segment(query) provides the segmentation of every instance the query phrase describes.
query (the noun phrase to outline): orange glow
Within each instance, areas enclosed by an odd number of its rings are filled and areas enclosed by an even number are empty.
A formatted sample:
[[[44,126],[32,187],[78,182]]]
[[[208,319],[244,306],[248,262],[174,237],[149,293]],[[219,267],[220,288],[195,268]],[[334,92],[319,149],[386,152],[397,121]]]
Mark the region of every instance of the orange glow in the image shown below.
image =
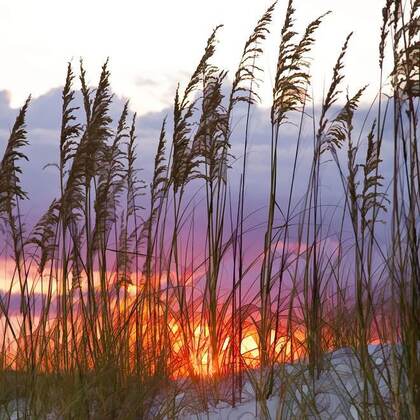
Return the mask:
[[[226,364],[231,353],[232,341],[231,337],[228,335],[221,340],[221,344],[216,357],[212,358],[212,350],[210,340],[210,335],[208,326],[196,325],[189,336],[178,322],[171,320],[169,326],[172,336],[171,342],[173,366],[180,366],[179,369],[173,372],[173,377],[176,378],[193,375],[198,376],[212,376],[223,373],[226,369]],[[245,368],[258,368],[260,364],[260,354],[258,334],[256,327],[249,326],[244,333],[240,347],[240,357]],[[304,331],[300,330],[296,330],[292,340],[285,336],[278,336],[274,347],[275,331],[271,330],[270,344],[274,349],[274,357],[278,358],[282,356],[281,361],[290,360],[292,355],[292,341],[296,343],[293,346],[293,358],[296,359],[304,356],[302,349],[298,350],[299,345],[305,337]]]
[[[95,313],[92,330],[87,331],[85,325],[91,325],[91,321],[84,318],[92,315],[86,312],[87,296],[83,294],[87,289],[86,280],[82,280],[72,302],[73,318],[63,319],[58,305],[61,301],[55,301],[46,320],[36,316],[32,319],[33,331],[39,329],[47,332],[66,326],[68,337],[52,335],[57,338],[48,342],[48,353],[52,354],[63,348],[71,355],[86,354],[86,339],[94,341],[100,337],[106,322],[113,332],[125,331],[121,338],[127,337],[128,342],[127,365],[132,367],[140,345],[142,357],[147,361],[147,369],[150,374],[156,372],[159,363],[164,359],[168,375],[173,378],[190,377],[207,377],[222,376],[232,372],[232,368],[252,369],[260,367],[260,348],[257,316],[243,321],[242,330],[242,338],[232,336],[232,320],[229,311],[225,312],[222,318],[217,320],[217,331],[212,333],[201,299],[197,299],[199,292],[189,301],[189,285],[186,289],[186,302],[181,310],[179,303],[179,297],[174,294],[167,296],[161,287],[167,284],[168,272],[163,272],[158,275],[150,276],[148,283],[142,274],[124,283],[117,289],[112,289],[117,280],[111,273],[107,274],[107,286],[113,291],[109,295],[107,319],[103,319],[102,308],[98,302],[99,311]],[[284,326],[279,326],[277,333],[272,329],[269,333],[270,358],[278,363],[306,356],[303,344],[305,340],[305,330],[295,329],[291,337],[287,335]],[[45,296],[46,291],[39,273],[34,270],[29,273],[28,283],[32,291]],[[9,366],[16,365],[16,355],[25,345],[23,335],[8,349]],[[63,368],[64,361],[43,356],[39,363],[46,371]],[[19,315],[14,315],[11,326],[20,334],[27,334],[28,330],[22,329],[22,321]],[[51,281],[51,293],[60,299],[61,278]],[[100,272],[93,272],[94,290],[100,292]],[[94,367],[94,358],[88,354],[84,362],[88,368]],[[11,332],[0,317],[0,326],[9,336]],[[12,292],[20,293],[19,285],[16,279],[12,285]],[[4,279],[13,277],[8,265],[5,269]],[[184,286],[191,284],[191,275],[181,282]],[[70,363],[76,364],[75,358],[70,357]],[[5,279],[0,286],[4,289]],[[60,277],[59,270],[55,277]],[[169,278],[176,275],[169,273]]]

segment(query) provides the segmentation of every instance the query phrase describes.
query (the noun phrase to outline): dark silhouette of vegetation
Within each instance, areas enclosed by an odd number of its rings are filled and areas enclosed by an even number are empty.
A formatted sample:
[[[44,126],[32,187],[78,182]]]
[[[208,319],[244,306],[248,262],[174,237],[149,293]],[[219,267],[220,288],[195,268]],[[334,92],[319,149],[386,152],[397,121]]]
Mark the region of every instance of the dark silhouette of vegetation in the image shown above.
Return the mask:
[[[250,230],[247,224],[249,129],[263,74],[260,60],[277,2],[271,5],[257,23],[245,45],[230,87],[226,72],[212,63],[221,26],[212,31],[202,57],[185,89],[176,88],[172,129],[162,122],[150,185],[140,177],[136,156],[142,152],[136,136],[136,115],[130,117],[129,104],[125,103],[118,121],[113,121],[109,112],[112,101],[108,60],[104,63],[96,89],[88,86],[83,62],[79,62],[83,118],[76,119],[73,67],[69,63],[62,95],[62,124],[57,146],[60,191],[31,231],[23,224],[19,202],[30,198],[21,184],[21,160],[28,160],[23,148],[28,144],[25,120],[30,98],[17,115],[0,166],[0,217],[5,253],[11,252],[14,267],[0,296],[0,403],[6,411],[10,404],[23,403],[23,418],[42,418],[101,419],[180,418],[182,410],[197,412],[222,399],[234,405],[242,402],[244,381],[253,384],[261,418],[269,418],[268,397],[280,394],[279,419],[292,417],[282,397],[295,393],[297,381],[305,380],[310,396],[300,403],[300,416],[322,416],[316,399],[318,378],[329,367],[327,353],[345,347],[351,348],[359,361],[360,399],[344,394],[362,418],[418,418],[420,395],[420,256],[419,251],[420,169],[418,129],[419,85],[419,1],[386,0],[378,52],[380,87],[376,117],[365,116],[371,128],[356,140],[353,123],[366,87],[343,98],[344,57],[352,42],[348,34],[333,70],[331,81],[318,116],[307,114],[310,107],[310,56],[316,33],[328,13],[310,22],[300,37],[295,28],[293,0],[289,0],[281,33],[270,115],[270,161],[267,204],[258,258],[248,258],[246,242]],[[337,188],[343,189],[344,203],[336,211],[342,224],[332,233],[322,199],[323,162],[331,159],[337,169]],[[313,126],[312,161],[304,197],[298,200],[295,191],[303,125],[308,119]],[[298,121],[292,173],[283,173],[278,162],[284,127],[290,120]],[[368,346],[373,343],[392,346],[381,378],[386,384],[387,393],[379,385]],[[232,156],[231,147],[236,110],[241,107],[246,116],[241,157]],[[388,186],[382,171],[384,142],[393,147],[392,177]],[[285,362],[309,367],[310,376],[291,377],[283,368]],[[391,243],[387,249],[378,238],[378,227],[387,217]],[[235,160],[240,167],[239,188],[232,189],[231,168]],[[292,180],[281,202],[279,188],[281,176]],[[12,312],[11,301],[17,293],[20,301],[19,314]],[[326,248],[326,238],[334,236],[337,246],[332,250]],[[389,77],[383,72],[388,55],[393,67]],[[259,273],[254,286],[248,286],[255,270]],[[279,377],[283,384],[281,394],[274,386]],[[351,239],[345,236],[345,226],[351,226]]]

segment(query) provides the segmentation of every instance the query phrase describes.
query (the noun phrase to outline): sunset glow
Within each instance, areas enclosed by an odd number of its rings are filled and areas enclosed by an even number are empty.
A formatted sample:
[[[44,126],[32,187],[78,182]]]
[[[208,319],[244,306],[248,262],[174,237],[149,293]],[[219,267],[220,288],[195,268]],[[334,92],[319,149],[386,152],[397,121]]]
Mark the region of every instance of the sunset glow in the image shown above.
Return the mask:
[[[114,1],[0,0],[0,159],[0,419],[78,420],[341,419],[417,419],[420,413],[420,0],[286,0]]]

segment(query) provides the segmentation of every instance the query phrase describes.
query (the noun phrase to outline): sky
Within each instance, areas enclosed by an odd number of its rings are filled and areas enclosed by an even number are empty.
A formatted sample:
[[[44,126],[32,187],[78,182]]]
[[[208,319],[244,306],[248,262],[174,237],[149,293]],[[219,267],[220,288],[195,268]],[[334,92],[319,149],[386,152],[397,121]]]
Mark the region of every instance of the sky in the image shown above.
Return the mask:
[[[31,196],[24,209],[25,221],[29,227],[46,209],[59,190],[55,169],[44,165],[57,162],[60,121],[61,92],[68,60],[78,65],[79,58],[83,57],[91,85],[96,84],[102,63],[109,57],[112,89],[117,95],[110,115],[116,120],[126,98],[130,98],[131,110],[139,113],[140,164],[148,180],[161,124],[166,113],[170,118],[174,94],[178,81],[184,87],[200,59],[209,34],[216,25],[225,24],[220,32],[215,62],[233,74],[239,61],[244,44],[259,19],[271,2],[264,0],[214,0],[210,1],[176,0],[118,0],[74,0],[70,2],[59,0],[0,0],[0,107],[0,155],[1,157],[18,109],[30,92],[33,97],[28,113],[28,136],[30,144],[25,151],[30,158],[29,163],[22,162],[22,184]],[[352,93],[368,83],[372,83],[362,101],[363,112],[357,118],[360,124],[378,88],[378,44],[384,0],[295,0],[297,26],[300,31],[311,21],[328,10],[332,11],[318,31],[312,56],[313,95],[315,102],[319,104],[328,85],[337,56],[348,33],[354,31],[346,59],[346,78],[343,87]],[[265,205],[267,192],[260,180],[266,179],[269,166],[268,128],[270,99],[280,33],[287,1],[280,0],[271,27],[271,33],[264,46],[265,52],[261,64],[265,70],[264,83],[261,88],[262,106],[254,109],[251,126],[249,191],[250,211]],[[287,127],[283,130],[279,162],[282,173],[290,173],[292,169],[296,134]],[[309,124],[304,138],[297,190],[300,197],[305,191],[308,166],[312,155],[311,128]],[[342,199],[342,191],[330,187],[337,182],[337,172],[330,161],[325,169],[322,189],[331,196],[332,204]],[[233,143],[233,153],[240,159],[242,144]],[[384,153],[391,153],[384,144]]]
[[[74,61],[76,65],[80,57],[84,58],[92,85],[96,80],[102,63],[109,55],[111,65],[113,90],[120,96],[130,98],[132,109],[141,114],[159,111],[171,105],[177,82],[184,86],[199,60],[210,32],[218,24],[225,25],[220,34],[216,62],[232,74],[238,64],[244,43],[254,27],[256,22],[273,0],[216,0],[208,1],[186,0],[118,0],[74,0],[67,2],[60,0],[0,0],[0,55],[2,62],[0,69],[0,90],[7,90],[12,107],[20,106],[29,93],[37,97],[63,84],[67,61]],[[332,11],[319,30],[313,54],[312,69],[315,101],[320,102],[331,75],[331,70],[346,35],[353,30],[354,35],[347,58],[348,78],[346,82],[351,92],[369,82],[378,80],[377,52],[383,0],[295,0],[297,27],[301,30],[312,20],[328,10]],[[263,105],[269,106],[280,31],[287,1],[279,0],[262,64],[266,72],[262,88]],[[377,86],[374,81],[365,100],[370,101],[376,92]]]
[[[80,56],[84,58],[89,80],[93,86],[98,79],[101,65],[108,56],[110,60],[112,90],[116,95],[111,115],[116,120],[123,105],[123,98],[130,98],[131,110],[138,112],[140,118],[137,124],[141,151],[139,161],[147,180],[150,173],[161,123],[166,114],[170,116],[176,84],[185,85],[201,57],[207,39],[215,25],[224,24],[224,28],[220,31],[215,60],[218,65],[234,73],[246,40],[272,0],[222,0],[202,1],[182,0],[172,1],[164,0],[144,1],[74,0],[70,3],[56,0],[0,0],[0,55],[2,62],[0,69],[0,157],[3,151],[17,111],[29,93],[33,96],[28,115],[29,146],[25,152],[31,157],[28,163],[23,162],[23,183],[31,198],[29,212],[34,217],[40,215],[57,191],[55,168],[44,166],[58,160],[57,140],[59,136],[61,100],[61,92],[68,60],[72,61],[77,68]],[[320,103],[331,78],[332,69],[343,42],[349,32],[354,31],[346,59],[346,78],[342,88],[348,87],[351,94],[370,81],[371,86],[362,99],[362,107],[367,110],[376,93],[378,80],[378,44],[384,0],[295,0],[297,30],[302,32],[308,23],[328,10],[333,12],[325,18],[316,36],[316,43],[312,54],[313,96],[316,103]],[[279,0],[271,27],[271,32],[264,44],[265,52],[260,65],[265,69],[264,82],[261,88],[262,106],[253,110],[249,155],[256,185],[266,176],[269,153],[267,130],[268,114],[278,46],[287,0]],[[280,155],[282,168],[292,166],[295,133],[284,132],[284,137],[292,140],[283,142]],[[255,188],[254,203],[265,202],[265,189]],[[242,144],[232,145],[236,158],[241,158]],[[307,145],[309,157],[312,145],[310,138]],[[363,121],[363,112],[357,118]],[[240,112],[235,121],[241,121]]]

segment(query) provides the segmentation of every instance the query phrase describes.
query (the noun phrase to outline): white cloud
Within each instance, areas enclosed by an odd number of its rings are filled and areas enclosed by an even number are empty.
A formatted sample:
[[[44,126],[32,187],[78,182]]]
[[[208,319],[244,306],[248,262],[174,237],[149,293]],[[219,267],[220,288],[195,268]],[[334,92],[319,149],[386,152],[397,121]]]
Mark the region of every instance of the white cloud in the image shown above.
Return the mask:
[[[111,59],[113,89],[119,94],[130,98],[135,109],[142,113],[159,110],[171,103],[176,81],[185,82],[199,59],[210,31],[217,24],[222,23],[226,25],[221,33],[217,62],[233,72],[245,41],[256,22],[271,0],[216,0],[208,1],[186,0],[160,0],[150,1],[126,0],[75,0],[68,2],[53,0],[0,0],[0,54],[3,64],[0,68],[0,89],[10,89],[13,106],[20,105],[29,92],[37,96],[63,83],[67,61],[81,56],[85,58],[90,80],[95,83],[101,64],[108,55]],[[348,82],[352,90],[373,80],[372,96],[377,78],[377,46],[383,0],[355,0],[348,2],[333,0],[296,0],[297,17],[299,28],[326,10],[332,10],[333,14],[327,17],[318,34],[313,67],[316,98],[321,99],[323,86],[328,83],[332,67],[344,38],[352,29],[356,32],[348,55]],[[263,62],[267,70],[263,93],[265,104],[269,103],[272,77],[276,62],[277,44],[286,2],[280,1]],[[150,81],[150,85],[138,83],[139,78]]]

